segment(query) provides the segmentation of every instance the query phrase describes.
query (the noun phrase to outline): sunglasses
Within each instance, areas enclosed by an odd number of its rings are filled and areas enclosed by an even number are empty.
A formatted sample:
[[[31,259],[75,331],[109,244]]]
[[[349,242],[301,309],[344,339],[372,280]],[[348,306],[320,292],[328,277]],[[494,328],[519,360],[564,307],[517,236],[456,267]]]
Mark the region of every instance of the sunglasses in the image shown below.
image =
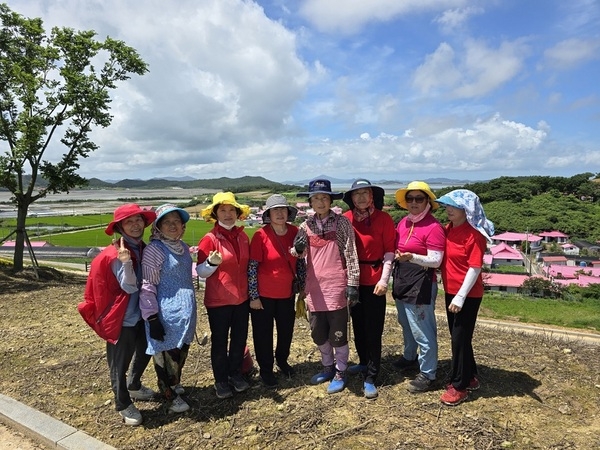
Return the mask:
[[[423,203],[427,198],[428,197],[422,196],[415,196],[417,197],[410,196],[406,196],[405,199],[407,203],[415,202],[419,204]]]

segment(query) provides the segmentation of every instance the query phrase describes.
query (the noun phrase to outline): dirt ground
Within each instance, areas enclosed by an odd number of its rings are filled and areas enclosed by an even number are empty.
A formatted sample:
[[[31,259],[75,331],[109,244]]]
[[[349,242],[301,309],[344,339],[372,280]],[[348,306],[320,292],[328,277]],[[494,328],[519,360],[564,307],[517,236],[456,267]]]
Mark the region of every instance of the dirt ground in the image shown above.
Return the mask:
[[[292,380],[279,377],[279,389],[267,390],[253,377],[251,390],[227,400],[218,400],[214,394],[209,356],[210,346],[193,343],[183,377],[187,400],[193,408],[184,414],[168,414],[163,402],[136,402],[144,417],[144,424],[139,427],[125,427],[114,410],[103,344],[77,314],[76,305],[81,300],[85,280],[84,276],[49,270],[41,273],[43,280],[35,280],[29,272],[16,277],[0,270],[0,392],[65,422],[112,446],[122,449],[386,449],[583,449],[600,448],[600,361],[598,346],[562,341],[543,335],[530,335],[481,327],[477,328],[474,343],[482,387],[471,395],[468,401],[456,407],[446,407],[439,402],[445,375],[448,371],[450,354],[448,330],[445,321],[438,322],[440,348],[439,385],[437,390],[421,394],[410,394],[405,388],[414,373],[402,374],[393,369],[392,362],[398,358],[402,342],[400,328],[391,312],[386,319],[382,371],[379,381],[379,398],[366,400],[361,392],[362,380],[357,376],[350,379],[347,389],[336,395],[326,395],[326,385],[312,386],[307,381],[320,368],[318,351],[311,341],[306,321],[297,320],[290,361],[298,373]],[[198,336],[209,331],[199,291]],[[145,384],[156,389],[154,370],[150,366],[144,377]],[[351,359],[355,355],[351,344]]]

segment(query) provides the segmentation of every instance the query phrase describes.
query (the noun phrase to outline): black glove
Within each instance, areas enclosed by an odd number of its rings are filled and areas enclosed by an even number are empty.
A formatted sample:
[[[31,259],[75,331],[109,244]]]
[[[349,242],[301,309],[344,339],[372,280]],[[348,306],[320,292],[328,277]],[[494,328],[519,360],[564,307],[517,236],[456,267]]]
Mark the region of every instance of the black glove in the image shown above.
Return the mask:
[[[359,303],[359,292],[357,287],[353,286],[347,286],[346,289],[346,293],[345,291],[346,298],[350,307],[352,307]]]
[[[165,332],[162,324],[156,314],[155,314],[147,318],[148,322],[150,331],[150,337],[155,340],[160,341],[164,341]]]
[[[307,246],[307,237],[305,233],[297,233],[297,234],[294,239],[293,245],[295,250],[298,255],[302,254],[305,250]]]

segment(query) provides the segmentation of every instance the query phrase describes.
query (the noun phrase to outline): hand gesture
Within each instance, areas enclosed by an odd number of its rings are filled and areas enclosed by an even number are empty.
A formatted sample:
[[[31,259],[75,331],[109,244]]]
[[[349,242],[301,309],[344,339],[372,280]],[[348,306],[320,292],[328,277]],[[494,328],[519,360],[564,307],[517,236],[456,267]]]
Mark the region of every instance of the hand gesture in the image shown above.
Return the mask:
[[[118,244],[115,241],[115,245],[117,249],[118,255],[118,259],[123,263],[125,263],[131,260],[131,257],[130,252],[124,245],[124,241],[123,237],[121,237]]]
[[[295,237],[294,239],[293,246],[297,255],[302,255],[306,248],[308,244],[307,239],[307,237],[305,233],[299,232]]]
[[[353,286],[348,286],[347,285],[345,294],[348,302],[349,306],[352,307],[359,303],[359,292],[357,287]]]
[[[222,256],[219,251],[214,250],[210,251],[207,260],[209,265],[213,266],[217,266],[221,264],[222,262]]]

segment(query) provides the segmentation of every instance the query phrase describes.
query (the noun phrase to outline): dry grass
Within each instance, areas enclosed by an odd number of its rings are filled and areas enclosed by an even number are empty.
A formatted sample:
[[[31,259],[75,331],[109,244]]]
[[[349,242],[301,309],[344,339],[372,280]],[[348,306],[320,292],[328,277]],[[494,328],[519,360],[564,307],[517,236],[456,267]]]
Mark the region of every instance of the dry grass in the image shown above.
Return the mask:
[[[162,402],[137,402],[145,420],[142,427],[127,427],[119,421],[113,405],[103,344],[83,322],[76,311],[76,304],[81,300],[85,278],[48,270],[45,281],[36,281],[26,274],[16,278],[5,272],[0,273],[0,392],[34,407],[115,447],[125,449],[220,449],[224,448],[309,449],[577,449],[600,448],[600,361],[598,347],[558,341],[547,336],[533,336],[478,327],[476,331],[475,347],[483,387],[471,396],[469,401],[453,408],[440,405],[441,383],[438,390],[418,395],[409,394],[406,389],[407,378],[393,370],[391,364],[398,356],[402,337],[393,315],[388,315],[384,337],[384,358],[379,399],[366,401],[361,392],[362,382],[359,377],[351,378],[347,389],[340,394],[326,395],[324,386],[312,386],[306,383],[319,367],[319,358],[305,322],[297,321],[291,359],[298,373],[291,381],[280,378],[279,390],[269,392],[253,379],[251,390],[230,400],[219,400],[214,396],[208,346],[192,345],[183,381],[192,410],[183,414],[168,414]],[[449,369],[449,340],[446,323],[439,322],[440,380]],[[208,330],[206,316],[201,306],[198,327],[200,337]],[[150,366],[144,377],[146,385],[156,388],[153,370]]]

